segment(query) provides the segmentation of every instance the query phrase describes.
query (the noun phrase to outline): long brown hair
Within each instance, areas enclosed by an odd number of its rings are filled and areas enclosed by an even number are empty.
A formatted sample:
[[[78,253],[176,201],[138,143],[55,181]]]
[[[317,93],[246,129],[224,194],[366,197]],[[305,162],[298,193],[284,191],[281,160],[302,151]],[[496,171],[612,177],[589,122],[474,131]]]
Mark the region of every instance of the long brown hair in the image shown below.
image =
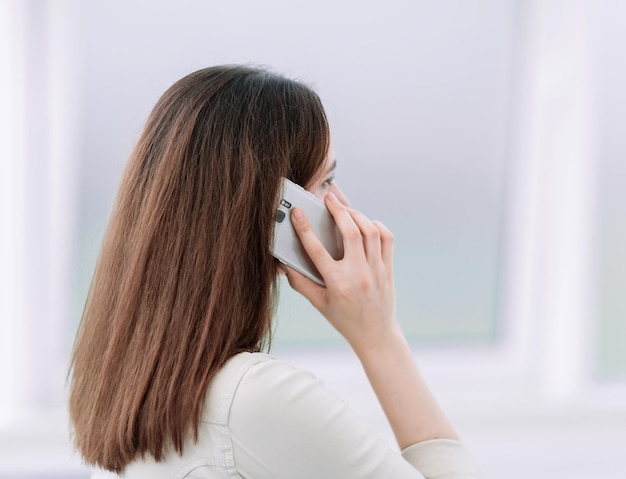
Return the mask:
[[[270,252],[276,204],[282,175],[302,185],[309,183],[324,162],[329,143],[328,123],[318,96],[302,84],[261,69],[241,66],[224,66],[202,69],[179,80],[158,101],[130,158],[120,186],[74,346],[71,367],[70,413],[74,441],[87,463],[120,473],[131,460],[150,454],[160,461],[171,446],[180,454],[187,440],[196,440],[208,383],[227,359],[241,351],[260,351],[269,337],[276,294],[276,263]]]

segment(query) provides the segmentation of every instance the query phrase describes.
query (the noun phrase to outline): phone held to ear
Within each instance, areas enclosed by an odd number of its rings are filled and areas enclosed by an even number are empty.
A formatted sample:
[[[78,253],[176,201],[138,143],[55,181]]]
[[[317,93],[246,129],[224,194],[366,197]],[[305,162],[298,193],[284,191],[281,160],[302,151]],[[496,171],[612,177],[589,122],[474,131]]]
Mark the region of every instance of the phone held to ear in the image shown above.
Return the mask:
[[[303,210],[314,232],[331,256],[337,260],[343,258],[343,243],[341,235],[332,216],[322,201],[300,186],[283,177],[282,189],[276,213],[272,253],[279,261],[301,273],[324,287],[324,281],[320,274],[311,261],[297,235],[291,222],[291,211],[297,207]]]

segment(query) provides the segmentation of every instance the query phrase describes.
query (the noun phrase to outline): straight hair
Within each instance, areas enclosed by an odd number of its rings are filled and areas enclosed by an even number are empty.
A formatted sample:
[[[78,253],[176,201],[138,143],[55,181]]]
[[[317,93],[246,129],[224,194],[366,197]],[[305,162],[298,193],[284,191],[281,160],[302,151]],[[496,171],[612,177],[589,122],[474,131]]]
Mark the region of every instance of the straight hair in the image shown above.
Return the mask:
[[[181,455],[187,440],[197,441],[207,388],[214,375],[228,359],[239,352],[263,350],[271,342],[271,320],[277,296],[277,263],[270,251],[281,176],[306,186],[322,167],[329,148],[329,127],[319,97],[308,86],[262,69],[244,66],[218,66],[197,71],[176,82],[157,102],[128,161],[109,222],[74,345],[69,374],[71,378],[69,408],[74,443],[88,464],[119,473],[132,461],[148,454],[161,461],[171,447]]]

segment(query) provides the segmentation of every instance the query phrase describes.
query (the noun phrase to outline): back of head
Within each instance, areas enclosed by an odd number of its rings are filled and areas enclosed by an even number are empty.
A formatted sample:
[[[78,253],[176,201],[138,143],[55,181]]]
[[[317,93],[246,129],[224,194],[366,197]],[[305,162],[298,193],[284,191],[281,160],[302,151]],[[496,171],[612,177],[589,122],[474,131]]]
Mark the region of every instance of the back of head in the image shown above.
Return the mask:
[[[95,273],[74,348],[70,404],[75,442],[87,462],[119,473],[129,462],[147,453],[159,460],[170,446],[181,452],[185,442],[197,430],[208,382],[227,359],[238,352],[259,350],[270,333],[277,265],[270,252],[276,204],[283,175],[302,185],[307,184],[323,164],[329,144],[328,124],[318,97],[306,86],[264,70],[236,65],[203,69],[181,79],[165,93],[154,108],[126,168]]]

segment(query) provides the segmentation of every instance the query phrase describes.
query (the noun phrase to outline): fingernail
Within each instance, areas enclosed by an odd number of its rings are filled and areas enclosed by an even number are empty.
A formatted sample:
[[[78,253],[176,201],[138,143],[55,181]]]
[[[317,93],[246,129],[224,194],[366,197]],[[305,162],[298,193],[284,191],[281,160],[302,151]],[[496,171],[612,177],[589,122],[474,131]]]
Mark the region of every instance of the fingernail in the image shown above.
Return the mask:
[[[292,219],[298,222],[303,220],[303,215],[302,211],[298,208],[297,208],[293,210],[292,215]]]
[[[335,202],[339,201],[338,200],[336,196],[331,192],[330,191],[327,195],[330,201]]]

